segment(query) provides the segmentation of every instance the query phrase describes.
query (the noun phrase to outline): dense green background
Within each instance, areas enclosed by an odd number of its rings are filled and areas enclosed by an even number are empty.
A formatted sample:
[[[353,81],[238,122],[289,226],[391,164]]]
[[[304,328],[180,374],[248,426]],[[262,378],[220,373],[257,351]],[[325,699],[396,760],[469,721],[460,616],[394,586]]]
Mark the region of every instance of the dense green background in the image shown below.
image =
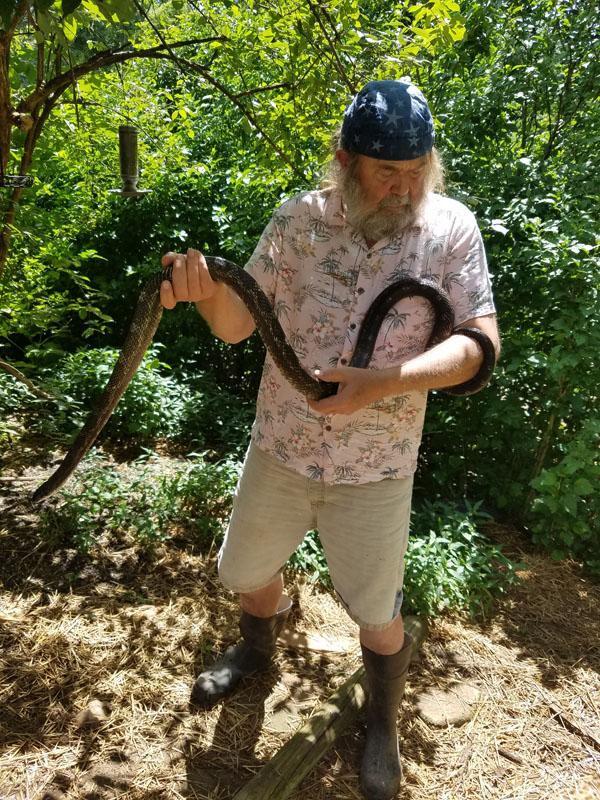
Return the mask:
[[[112,355],[95,350],[119,346],[142,276],[155,271],[163,251],[194,246],[244,263],[275,205],[298,189],[315,186],[327,157],[329,139],[352,92],[369,78],[411,76],[429,98],[447,171],[448,192],[475,211],[486,243],[503,337],[503,356],[490,388],[470,399],[432,395],[417,479],[417,498],[438,498],[451,506],[475,500],[495,516],[517,522],[556,557],[572,554],[600,573],[600,425],[598,401],[600,337],[598,185],[600,141],[598,15],[593,1],[512,3],[501,0],[434,0],[426,4],[347,0],[335,2],[158,3],[146,13],[139,3],[52,2],[37,2],[37,26],[24,18],[11,44],[10,81],[14,107],[35,88],[41,48],[48,80],[59,66],[85,64],[95,53],[157,46],[172,41],[211,37],[211,42],[162,52],[163,58],[128,59],[115,66],[82,74],[53,106],[31,156],[35,186],[24,193],[10,233],[10,250],[0,287],[0,355],[62,399],[50,413],[11,378],[0,372],[0,438],[15,440],[14,414],[32,430],[53,440],[73,434],[86,400],[104,380]],[[149,446],[160,437],[207,452],[212,460],[242,452],[260,370],[263,346],[255,338],[234,348],[215,341],[194,313],[180,309],[165,316],[134,397],[115,419],[108,433]],[[108,189],[118,185],[117,127],[126,121],[139,127],[143,186],[153,192],[137,203],[110,196]],[[9,171],[18,171],[26,143],[26,131],[13,127]]]

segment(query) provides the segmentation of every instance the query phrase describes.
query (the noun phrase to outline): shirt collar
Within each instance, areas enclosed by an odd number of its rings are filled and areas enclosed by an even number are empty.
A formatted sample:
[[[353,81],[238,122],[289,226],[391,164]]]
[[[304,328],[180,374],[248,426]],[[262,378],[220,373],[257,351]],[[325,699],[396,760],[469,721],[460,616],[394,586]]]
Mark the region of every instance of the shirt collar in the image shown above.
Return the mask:
[[[332,226],[337,226],[342,227],[346,225],[345,208],[340,191],[337,188],[333,187],[325,190],[325,203],[323,213],[323,218],[326,224]]]

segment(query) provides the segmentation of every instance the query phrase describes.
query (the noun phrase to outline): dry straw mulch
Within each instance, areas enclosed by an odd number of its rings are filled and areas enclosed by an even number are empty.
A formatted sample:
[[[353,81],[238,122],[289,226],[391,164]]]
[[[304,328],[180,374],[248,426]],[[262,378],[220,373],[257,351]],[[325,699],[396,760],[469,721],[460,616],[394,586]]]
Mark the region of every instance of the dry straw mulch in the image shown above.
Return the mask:
[[[110,800],[192,799],[227,800],[272,756],[316,706],[357,667],[359,660],[354,629],[330,595],[296,582],[294,628],[345,642],[349,652],[284,651],[271,673],[210,712],[192,710],[187,702],[194,675],[236,636],[236,608],[231,597],[222,592],[215,577],[215,553],[199,554],[189,547],[163,546],[151,561],[128,543],[85,559],[70,550],[47,550],[38,542],[34,516],[7,514],[0,530],[2,591],[0,597],[0,800]],[[508,545],[525,563],[521,584],[499,603],[490,619],[474,623],[451,618],[435,623],[411,672],[400,724],[406,781],[402,796],[406,800],[587,800],[600,798],[600,587],[581,576],[578,565],[552,562],[533,552],[522,553],[518,536],[508,536]],[[303,783],[291,800],[326,800],[359,798],[357,771],[364,732],[359,720]],[[431,728],[414,713],[416,696],[428,686],[447,687],[458,678],[478,687],[482,694],[472,719],[460,728]],[[90,725],[80,716],[93,702],[103,712]],[[507,541],[507,532],[499,528],[491,532]]]

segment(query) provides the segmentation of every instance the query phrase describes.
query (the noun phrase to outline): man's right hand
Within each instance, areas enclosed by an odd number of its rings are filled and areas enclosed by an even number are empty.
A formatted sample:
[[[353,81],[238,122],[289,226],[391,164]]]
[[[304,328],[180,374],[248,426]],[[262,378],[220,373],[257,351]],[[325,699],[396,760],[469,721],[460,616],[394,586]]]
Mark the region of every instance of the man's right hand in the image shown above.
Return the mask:
[[[210,299],[215,294],[218,284],[211,278],[203,255],[197,250],[189,248],[186,254],[168,252],[161,258],[161,263],[164,268],[172,264],[173,268],[171,281],[166,280],[162,282],[160,290],[160,300],[164,308],[169,309],[174,308],[177,302],[197,302]]]

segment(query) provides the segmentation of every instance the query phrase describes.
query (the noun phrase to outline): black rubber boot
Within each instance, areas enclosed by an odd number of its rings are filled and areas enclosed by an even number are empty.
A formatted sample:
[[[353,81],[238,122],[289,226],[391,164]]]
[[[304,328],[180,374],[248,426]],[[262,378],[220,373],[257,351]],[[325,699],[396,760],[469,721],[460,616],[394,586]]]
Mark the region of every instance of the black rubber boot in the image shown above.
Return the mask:
[[[402,775],[397,734],[397,718],[399,705],[402,699],[412,650],[412,639],[405,633],[403,648],[393,655],[378,655],[362,645],[363,660],[367,679],[367,728],[366,741],[361,770],[361,788],[367,800],[390,800],[395,797],[399,789]]]
[[[241,615],[239,625],[243,640],[228,648],[225,652],[210,668],[199,675],[194,684],[191,695],[192,703],[204,707],[210,707],[234,689],[243,677],[269,668],[276,648],[276,640],[288,617],[292,601],[285,597],[289,604],[273,616],[266,618],[256,617],[243,611]]]

